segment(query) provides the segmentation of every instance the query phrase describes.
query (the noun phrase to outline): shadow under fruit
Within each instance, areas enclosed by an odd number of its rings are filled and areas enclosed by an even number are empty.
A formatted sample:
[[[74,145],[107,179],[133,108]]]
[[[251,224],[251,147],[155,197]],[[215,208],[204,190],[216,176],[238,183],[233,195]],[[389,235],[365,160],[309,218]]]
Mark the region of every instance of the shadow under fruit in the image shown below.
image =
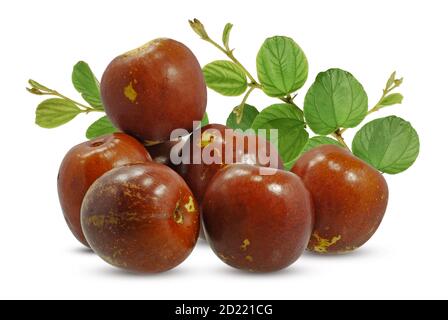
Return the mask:
[[[177,172],[179,166],[178,164],[174,164],[171,159],[171,152],[177,154],[180,158],[182,146],[186,142],[182,140],[178,140],[174,141],[168,141],[150,146],[145,146],[150,155],[153,161],[168,166]]]
[[[330,145],[324,145],[311,150],[302,155],[291,170],[301,178],[312,196],[315,209],[315,225],[308,249],[314,252],[323,254],[328,253],[344,253],[352,251],[360,247],[370,239],[379,227],[386,210],[388,199],[388,189],[386,181],[380,172],[341,147]]]

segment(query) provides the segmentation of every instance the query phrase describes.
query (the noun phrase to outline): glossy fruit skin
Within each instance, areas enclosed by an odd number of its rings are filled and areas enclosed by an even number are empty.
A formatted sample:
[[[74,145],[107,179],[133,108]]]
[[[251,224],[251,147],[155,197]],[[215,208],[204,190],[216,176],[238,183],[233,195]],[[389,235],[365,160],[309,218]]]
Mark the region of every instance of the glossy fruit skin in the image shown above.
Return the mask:
[[[226,162],[226,146],[229,142],[229,138],[225,134],[225,130],[232,130],[222,124],[210,124],[198,129],[201,133],[197,135],[191,135],[186,144],[192,150],[194,146],[201,146],[201,153],[207,148],[213,148],[216,155],[219,160],[215,163],[207,164],[202,161],[198,164],[191,163],[193,160],[191,153],[189,159],[190,164],[180,164],[179,172],[190,187],[199,203],[201,203],[206,189],[210,181],[219,170],[227,165]],[[230,138],[233,143],[232,153],[229,157],[232,163],[243,163],[267,167],[271,166],[271,162],[265,163],[260,163],[257,153],[249,152],[247,140],[249,138],[232,131]],[[276,159],[277,165],[273,168],[283,168],[283,164],[275,147],[260,137],[257,141],[257,152],[260,150]],[[237,137],[244,139],[244,144],[241,148],[237,147],[236,141]]]
[[[315,225],[308,249],[317,253],[332,253],[336,254],[350,252],[360,247],[370,239],[379,227],[386,210],[388,199],[388,188],[385,180],[381,173],[343,148],[331,145],[324,145],[311,150],[299,158],[299,159],[291,170],[301,178],[313,197],[315,209]]]
[[[178,128],[183,128],[191,132],[193,128],[193,121],[201,121],[205,111],[207,100],[207,95],[205,82],[200,65],[192,52],[183,44],[174,40],[162,38],[154,40],[139,48],[119,56],[112,61],[104,72],[101,83],[101,94],[107,115],[116,127],[150,144],[170,140],[171,131]]]
[[[297,260],[306,248],[311,235],[313,224],[313,209],[311,197],[300,178],[293,174],[282,170],[275,170],[275,175],[259,175],[259,167],[245,164],[234,164],[219,171],[212,180],[205,194],[202,206],[204,227],[207,239],[216,255],[224,262],[233,267],[253,272],[271,272],[286,268]]]
[[[62,162],[59,171],[57,182],[59,198],[64,217],[70,229],[75,237],[85,246],[89,246],[85,238],[81,228],[80,215],[81,204],[88,189],[98,178],[108,171],[116,167],[130,164],[147,162],[151,160],[150,156],[141,143],[132,137],[123,133],[114,133],[114,134],[103,136],[80,144],[74,147],[67,153]]]
[[[151,156],[153,161],[170,167],[171,168],[176,171],[179,165],[175,164],[171,161],[171,151],[176,152],[180,157],[182,147],[185,142],[186,141],[180,140],[176,141],[168,141],[158,144],[145,147]]]
[[[187,258],[192,251],[197,241],[199,230],[199,219],[198,206],[189,188],[178,174],[166,166],[153,162],[143,164],[131,165],[114,169],[104,175],[94,183],[87,193],[83,204],[81,217],[83,230],[92,249],[104,260],[114,266],[135,272],[155,273],[169,270],[177,266]]]

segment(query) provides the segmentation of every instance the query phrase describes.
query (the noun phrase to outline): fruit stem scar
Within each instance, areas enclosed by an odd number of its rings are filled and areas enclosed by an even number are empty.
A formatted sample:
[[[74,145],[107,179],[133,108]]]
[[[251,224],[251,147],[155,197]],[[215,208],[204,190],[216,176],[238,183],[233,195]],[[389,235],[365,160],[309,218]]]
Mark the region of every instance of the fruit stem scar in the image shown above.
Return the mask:
[[[196,210],[193,197],[191,195],[189,198],[189,202],[184,206],[186,210],[190,213],[192,213],[196,211]]]
[[[243,242],[243,243],[240,247],[241,250],[243,251],[247,251],[247,249],[251,243],[250,243],[249,239],[245,239]]]
[[[336,236],[334,237],[330,240],[323,238],[322,239],[316,231],[313,235],[314,238],[316,239],[317,243],[313,248],[315,252],[320,253],[326,253],[328,252],[328,248],[334,245],[339,241],[342,239],[341,235]]]
[[[133,86],[132,80],[124,89],[124,94],[133,104],[136,100],[138,95]]]

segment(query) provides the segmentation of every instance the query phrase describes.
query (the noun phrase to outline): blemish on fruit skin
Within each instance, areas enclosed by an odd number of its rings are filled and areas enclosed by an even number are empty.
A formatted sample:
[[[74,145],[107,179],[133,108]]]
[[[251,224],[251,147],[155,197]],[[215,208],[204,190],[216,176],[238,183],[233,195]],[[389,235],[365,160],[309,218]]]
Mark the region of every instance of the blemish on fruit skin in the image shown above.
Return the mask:
[[[251,244],[249,239],[245,239],[243,242],[243,243],[240,247],[241,250],[243,251],[247,251],[247,250],[250,245]]]
[[[249,255],[245,257],[246,260],[250,262],[253,262],[253,257]]]
[[[330,240],[323,238],[322,239],[316,231],[312,236],[316,239],[317,243],[313,248],[314,251],[318,253],[327,253],[329,248],[334,245],[343,238],[339,235],[334,237]]]
[[[183,224],[184,220],[184,218],[180,209],[180,202],[178,202],[174,211],[173,217],[175,222],[178,224]]]
[[[187,211],[187,212],[192,213],[196,211],[196,210],[193,197],[191,196],[189,196],[189,202],[184,206]]]
[[[228,261],[229,259],[230,258],[221,253],[220,253],[218,254],[220,258],[224,261]]]
[[[200,143],[199,141],[199,146],[202,147],[206,147],[215,141],[215,136],[211,133],[207,131],[206,130],[203,134],[202,132]]]
[[[107,215],[109,216],[103,215],[93,215],[87,218],[87,224],[92,225],[98,228],[102,228],[106,225],[117,225],[119,222],[119,218],[113,215]]]
[[[124,94],[133,104],[136,100],[138,95],[136,91],[133,86],[133,82],[131,81],[124,89]]]

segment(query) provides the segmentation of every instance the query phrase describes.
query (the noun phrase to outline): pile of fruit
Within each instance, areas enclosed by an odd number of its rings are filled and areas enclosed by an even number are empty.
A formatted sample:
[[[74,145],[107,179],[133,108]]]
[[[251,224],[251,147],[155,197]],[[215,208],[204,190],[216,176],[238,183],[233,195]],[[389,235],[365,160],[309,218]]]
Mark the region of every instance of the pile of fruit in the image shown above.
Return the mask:
[[[219,258],[228,265],[251,272],[268,272],[280,270],[294,263],[306,249],[319,254],[339,254],[353,251],[367,242],[379,227],[387,207],[388,187],[382,173],[398,173],[408,168],[417,158],[419,147],[418,136],[410,124],[398,117],[379,118],[367,124],[355,136],[352,153],[342,137],[343,132],[360,124],[368,114],[402,101],[401,93],[390,93],[403,82],[392,74],[379,102],[369,110],[366,94],[360,83],[348,72],[336,68],[320,73],[306,95],[303,110],[295,102],[293,93],[304,85],[308,74],[308,62],[301,48],[290,37],[267,38],[257,57],[258,82],[237,60],[229,46],[230,23],[224,29],[222,46],[210,38],[199,20],[190,23],[195,32],[226,54],[229,60],[212,62],[202,69],[193,53],[182,43],[169,39],[156,39],[139,48],[118,56],[111,62],[99,83],[86,63],[80,62],[73,68],[73,83],[88,104],[77,102],[31,79],[29,91],[34,94],[55,96],[39,104],[36,113],[36,124],[46,128],[54,128],[69,121],[81,113],[106,112],[106,116],[95,122],[86,132],[89,140],[72,148],[62,162],[57,180],[60,203],[69,228],[77,239],[111,265],[136,272],[164,272],[181,264],[192,252],[201,234]],[[232,110],[226,125],[209,124],[206,113],[207,87],[225,95],[244,95],[243,102]],[[283,101],[260,111],[246,103],[250,94],[256,88]],[[196,148],[201,156],[207,153],[213,162],[189,152]],[[279,136],[274,138],[266,129],[276,129]],[[249,140],[256,136],[256,144],[251,149]],[[309,139],[309,129],[319,135]],[[173,138],[173,132],[181,133]]]

